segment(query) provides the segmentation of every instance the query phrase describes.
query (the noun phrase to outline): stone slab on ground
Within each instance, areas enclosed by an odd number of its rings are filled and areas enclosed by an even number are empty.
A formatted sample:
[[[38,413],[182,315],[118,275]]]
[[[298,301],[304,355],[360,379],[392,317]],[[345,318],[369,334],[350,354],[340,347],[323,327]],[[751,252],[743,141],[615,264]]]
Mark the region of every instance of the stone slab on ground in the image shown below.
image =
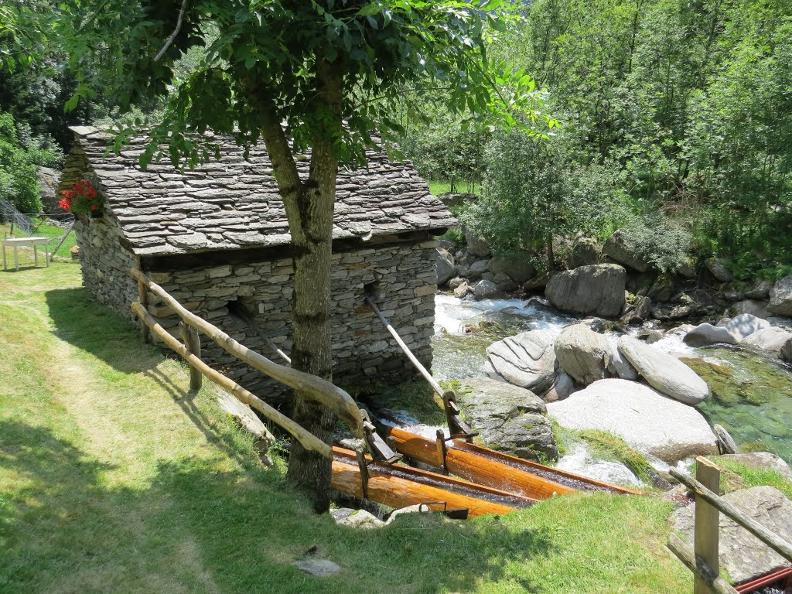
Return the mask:
[[[758,576],[787,563],[780,555],[773,551],[745,529],[723,514],[720,514],[719,534],[720,558],[721,566],[726,569],[732,581],[738,582]],[[729,493],[723,496],[725,500],[768,529],[788,541],[792,540],[792,503],[780,490],[767,486],[758,486]],[[682,538],[692,546],[693,540],[694,514],[695,506],[691,504],[675,511],[672,517],[672,525]]]

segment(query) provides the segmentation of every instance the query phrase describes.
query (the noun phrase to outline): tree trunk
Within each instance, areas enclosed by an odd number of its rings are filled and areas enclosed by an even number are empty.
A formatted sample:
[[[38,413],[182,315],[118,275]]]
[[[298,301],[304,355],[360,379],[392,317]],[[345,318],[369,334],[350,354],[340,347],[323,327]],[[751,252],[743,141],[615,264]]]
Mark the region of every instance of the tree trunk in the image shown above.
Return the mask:
[[[317,88],[309,177],[304,181],[299,177],[292,151],[274,106],[270,107],[262,133],[273,165],[273,170],[287,214],[292,241],[297,253],[294,259],[294,289],[292,307],[293,335],[292,368],[332,380],[332,359],[329,303],[331,290],[332,224],[338,161],[338,148],[342,127],[341,113],[343,76],[338,64],[317,60],[316,74]],[[320,514],[329,508],[331,461],[295,443],[291,446],[287,479],[311,498],[315,510]],[[335,415],[326,408],[305,398],[296,390],[292,419],[324,441],[330,443],[335,425]]]

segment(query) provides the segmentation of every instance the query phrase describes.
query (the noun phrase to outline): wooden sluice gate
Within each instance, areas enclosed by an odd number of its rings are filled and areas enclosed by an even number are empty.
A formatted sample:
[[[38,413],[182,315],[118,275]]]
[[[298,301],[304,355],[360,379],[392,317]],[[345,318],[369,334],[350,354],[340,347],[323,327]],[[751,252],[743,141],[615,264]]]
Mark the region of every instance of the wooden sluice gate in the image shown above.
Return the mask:
[[[527,507],[540,500],[581,490],[602,490],[617,493],[635,493],[630,490],[499,453],[470,443],[474,434],[462,417],[453,391],[445,391],[410,351],[371,300],[370,304],[408,357],[442,398],[451,435],[447,438],[440,432],[434,441],[398,428],[391,428],[387,440],[378,434],[366,411],[361,409],[348,393],[326,380],[276,363],[239,343],[219,328],[189,311],[172,296],[138,269],[130,272],[139,285],[139,301],[132,304],[131,310],[141,322],[145,337],[155,337],[180,356],[191,368],[190,389],[197,389],[205,377],[288,433],[306,448],[332,462],[332,488],[345,495],[373,501],[394,508],[419,504],[457,518],[487,514],[503,514]],[[306,397],[334,412],[364,444],[365,452],[330,446],[258,397],[202,360],[199,333],[203,334],[229,354],[264,374],[303,393]],[[156,295],[180,318],[182,327],[181,341],[162,327],[148,310],[148,293]],[[402,463],[404,457],[435,467],[437,472],[419,469]],[[274,436],[265,430],[268,444],[274,441]],[[288,355],[279,353],[288,363]]]

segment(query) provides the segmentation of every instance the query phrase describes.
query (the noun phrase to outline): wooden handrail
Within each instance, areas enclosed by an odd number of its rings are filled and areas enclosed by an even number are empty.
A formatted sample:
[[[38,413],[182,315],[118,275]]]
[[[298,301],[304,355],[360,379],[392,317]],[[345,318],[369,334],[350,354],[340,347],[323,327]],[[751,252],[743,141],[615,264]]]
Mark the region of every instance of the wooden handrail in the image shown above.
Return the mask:
[[[777,552],[787,560],[792,561],[792,544],[772,532],[762,525],[746,515],[727,501],[707,488],[698,481],[672,468],[670,474],[690,489],[696,495],[714,507],[750,532],[768,546]]]
[[[188,310],[159,285],[153,282],[139,269],[133,268],[130,273],[132,277],[172,308],[182,321],[204,334],[228,353],[273,379],[304,394],[314,401],[325,406],[334,412],[351,427],[357,437],[364,437],[362,417],[355,401],[347,392],[332,383],[319,377],[278,364],[239,343],[222,330]]]
[[[737,590],[717,574],[705,563],[698,563],[692,548],[676,535],[672,533],[668,539],[667,547],[699,578],[704,581],[711,590],[719,594],[738,594]]]
[[[181,356],[189,366],[199,371],[206,377],[230,393],[242,402],[257,410],[264,416],[280,426],[294,437],[308,450],[316,452],[326,458],[333,459],[332,451],[330,446],[295,422],[281,413],[247,390],[226,376],[209,366],[201,359],[191,352],[177,339],[161,326],[138,301],[131,305],[132,310],[151,332],[164,342],[166,346]]]

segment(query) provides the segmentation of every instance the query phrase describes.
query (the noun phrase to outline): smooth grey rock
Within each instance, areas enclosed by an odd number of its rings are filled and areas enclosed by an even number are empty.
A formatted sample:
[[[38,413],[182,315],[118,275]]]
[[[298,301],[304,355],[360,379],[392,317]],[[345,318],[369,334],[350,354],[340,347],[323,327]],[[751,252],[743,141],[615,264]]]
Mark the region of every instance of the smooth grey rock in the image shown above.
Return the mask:
[[[697,347],[715,344],[737,344],[737,337],[730,332],[727,328],[720,326],[714,326],[708,323],[703,323],[694,328],[684,336],[683,341],[690,346]]]
[[[767,308],[767,302],[754,299],[746,299],[734,303],[729,309],[733,316],[738,316],[742,314],[749,314],[765,320],[769,315]]]
[[[335,520],[336,524],[353,528],[370,529],[384,527],[386,523],[367,511],[362,509],[339,508],[330,511],[331,517]]]
[[[743,341],[744,344],[748,344],[757,348],[771,352],[780,356],[782,350],[785,345],[792,337],[792,332],[775,326],[765,328],[761,329],[747,336]]]
[[[642,486],[642,483],[626,465],[616,461],[596,459],[584,444],[576,444],[572,451],[561,458],[555,466],[558,469],[583,475],[593,479],[613,484],[629,486]]]
[[[726,260],[720,258],[712,257],[705,260],[705,265],[710,272],[718,281],[725,282],[732,281],[733,277],[726,265]]]
[[[553,402],[565,399],[566,398],[576,391],[574,382],[570,376],[563,371],[557,371],[554,383],[548,391],[542,398],[547,402]]]
[[[487,348],[487,357],[494,377],[514,385],[529,389],[539,394],[546,392],[553,383],[556,358],[553,346],[553,335],[547,331],[536,330],[525,332],[503,339],[492,344]]]
[[[609,341],[610,355],[608,366],[608,371],[610,376],[636,382],[639,378],[639,374],[631,364],[623,357],[619,351],[617,342]]]
[[[738,341],[744,339],[760,330],[768,328],[771,326],[769,322],[756,316],[745,313],[737,316],[731,319],[720,322],[718,325],[723,327],[732,334],[733,334]]]
[[[326,577],[338,574],[342,568],[335,563],[327,559],[311,558],[304,559],[298,560],[293,563],[298,569],[304,572],[317,577]]]
[[[437,278],[437,282],[438,286],[442,286],[453,277],[456,271],[456,265],[453,257],[445,248],[437,248],[436,262]]]
[[[469,284],[465,281],[464,281],[454,288],[453,291],[454,296],[460,299],[465,297],[471,290]]]
[[[475,260],[469,267],[468,270],[468,276],[471,278],[479,278],[485,273],[489,271],[489,267],[490,261],[487,259]]]
[[[713,427],[713,432],[715,433],[717,440],[718,450],[720,454],[736,454],[738,450],[735,441],[725,428],[719,424],[715,424]]]
[[[617,230],[605,243],[603,247],[603,254],[607,256],[616,262],[639,272],[645,272],[650,268],[650,264],[641,256],[638,253],[636,247],[623,230]]]
[[[534,276],[536,273],[536,269],[532,262],[529,253],[521,253],[493,256],[490,262],[490,271],[495,274],[500,273],[504,273],[516,283],[523,283]]]
[[[495,297],[499,294],[498,286],[493,282],[489,280],[480,280],[474,285],[473,289],[474,297],[478,300]]]
[[[636,295],[634,298],[632,303],[626,306],[624,315],[622,317],[622,322],[627,324],[646,321],[646,320],[650,319],[652,310],[652,302],[649,296]]]
[[[581,266],[598,264],[600,259],[600,248],[595,239],[588,237],[579,237],[574,242],[567,259],[567,267],[573,269]]]
[[[744,293],[746,298],[752,300],[764,300],[769,297],[769,293],[773,286],[773,283],[767,280],[760,280],[750,289]]]
[[[611,350],[610,345],[606,337],[593,331],[586,324],[576,324],[565,327],[556,340],[554,347],[557,362],[560,368],[574,379],[576,383],[584,386],[607,377],[607,369],[610,362]]]
[[[559,456],[549,422],[544,414],[547,410],[544,402],[534,393],[526,389],[487,378],[472,378],[464,380],[464,384],[473,390],[458,395],[458,399],[468,421],[489,447],[525,458],[533,459],[542,456],[555,460]]]
[[[471,230],[466,228],[464,232],[465,236],[468,254],[478,257],[486,257],[490,255],[491,251],[489,246],[485,239],[476,234]]]
[[[626,272],[622,266],[611,264],[600,264],[580,267],[553,275],[545,288],[545,295],[556,309],[583,314],[591,314],[604,317],[617,317],[624,307],[625,295]]]
[[[792,470],[789,465],[781,458],[777,455],[770,452],[748,452],[744,453],[729,454],[721,456],[725,459],[734,461],[750,468],[774,470],[792,482]]]
[[[770,313],[788,317],[792,317],[792,274],[776,281],[769,293],[770,300],[767,308]]]
[[[674,357],[663,352],[634,338],[627,336],[621,336],[618,341],[618,348],[621,354],[652,387],[670,397],[683,403],[693,405],[701,402],[709,396],[709,388],[705,381],[686,365]]]
[[[734,582],[740,582],[763,574],[786,563],[785,559],[764,544],[757,538],[724,514],[720,514],[719,531],[719,542],[720,562]],[[727,493],[723,498],[746,515],[787,541],[792,540],[792,503],[780,490],[767,486],[759,486]],[[672,515],[672,525],[685,541],[692,545],[693,541],[695,505],[689,505],[675,511]]]
[[[467,283],[466,279],[465,279],[461,277],[457,276],[452,278],[448,281],[448,284],[449,288],[454,289],[464,283]]]
[[[780,358],[788,363],[792,363],[792,338],[789,338],[780,349]]]
[[[595,382],[584,389],[574,393],[565,400],[547,404],[548,414],[563,427],[579,430],[592,429],[607,431],[620,437],[633,447],[653,455],[668,463],[673,463],[686,457],[717,452],[716,438],[704,416],[696,409],[671,399],[642,384],[620,379],[605,379]]]

